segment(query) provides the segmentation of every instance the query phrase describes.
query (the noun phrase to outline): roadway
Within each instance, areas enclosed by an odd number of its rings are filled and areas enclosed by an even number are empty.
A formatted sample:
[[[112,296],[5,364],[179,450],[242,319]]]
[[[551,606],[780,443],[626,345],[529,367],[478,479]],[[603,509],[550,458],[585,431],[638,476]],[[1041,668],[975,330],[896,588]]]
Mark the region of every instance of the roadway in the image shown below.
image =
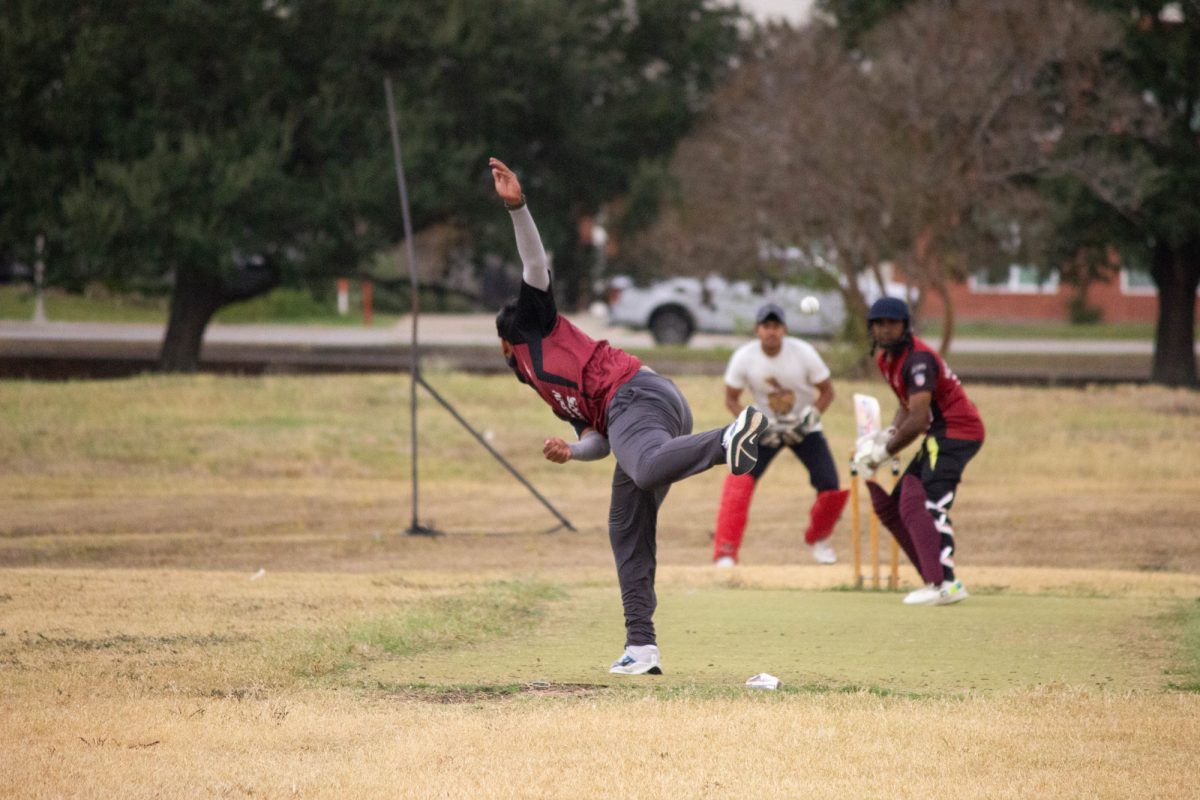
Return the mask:
[[[367,326],[211,324],[207,329],[201,355],[202,370],[251,374],[301,372],[406,371],[411,363],[412,320],[407,315],[394,324]],[[63,378],[116,377],[152,370],[164,332],[164,324],[73,322],[31,322],[0,320],[0,377]],[[1008,382],[1069,383],[1146,380],[1153,346],[1150,341],[955,338],[951,361],[963,378]],[[418,332],[422,355],[445,365],[481,372],[501,371],[504,367],[496,352],[495,320],[491,314],[421,314]],[[585,313],[567,316],[589,335],[626,348],[648,350],[654,347],[649,333],[609,326],[604,319]],[[676,359],[666,352],[653,363],[665,372],[721,374],[724,365],[720,359]],[[1084,371],[1041,366],[1034,370],[1017,365],[999,365],[999,359],[1010,357],[1088,358],[1098,366]],[[733,348],[748,340],[747,336],[699,334],[688,344],[691,349]],[[996,367],[969,363],[987,360],[996,355]],[[1123,365],[1103,367],[1106,355]]]
[[[205,346],[279,346],[357,348],[409,346],[413,334],[411,317],[405,316],[393,325],[372,327],[268,324],[209,324],[204,340]],[[159,324],[78,322],[50,322],[40,323],[0,320],[0,356],[13,351],[15,347],[29,343],[119,343],[157,346],[162,340],[166,326]],[[995,339],[955,337],[952,348],[955,353],[1015,353],[1116,355],[1152,355],[1153,342],[1146,340]],[[486,346],[496,344],[494,316],[487,314],[426,314],[418,317],[418,340],[423,344],[446,346]],[[650,333],[611,326],[589,313],[565,315],[593,338],[606,339],[619,347],[648,349],[654,346]],[[696,334],[688,345],[692,348],[736,347],[749,339],[746,335]]]

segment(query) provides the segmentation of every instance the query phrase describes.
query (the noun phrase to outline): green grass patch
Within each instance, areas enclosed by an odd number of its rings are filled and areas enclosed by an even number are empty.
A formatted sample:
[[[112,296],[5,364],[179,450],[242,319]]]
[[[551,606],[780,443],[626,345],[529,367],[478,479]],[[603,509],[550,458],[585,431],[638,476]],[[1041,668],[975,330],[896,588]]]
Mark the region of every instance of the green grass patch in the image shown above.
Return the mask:
[[[382,616],[351,620],[316,637],[303,652],[295,656],[291,671],[301,677],[318,678],[344,672],[380,659],[412,656],[478,644],[505,637],[534,624],[547,604],[565,597],[564,591],[555,585],[534,581],[506,581],[486,585],[465,593],[437,596]]]
[[[1179,690],[1200,693],[1200,598],[1195,598],[1189,603],[1182,604],[1177,608],[1165,615],[1163,619],[1169,631],[1174,633],[1177,644],[1178,662],[1170,671],[1171,678],[1169,687]]]
[[[168,301],[166,297],[148,297],[136,294],[113,294],[98,290],[76,295],[56,289],[47,289],[44,294],[44,306],[47,318],[52,321],[92,322],[163,323],[167,320]],[[2,286],[0,290],[0,319],[28,321],[33,317],[35,300],[32,288],[27,286]]]
[[[319,298],[303,289],[278,288],[268,293],[221,309],[214,317],[214,322],[225,324],[311,324],[343,326],[360,326],[364,323],[361,306],[353,306],[347,316],[338,314],[334,298]],[[148,296],[135,293],[115,294],[96,288],[80,294],[69,293],[58,289],[47,289],[44,294],[44,306],[48,320],[59,322],[96,322],[166,324],[170,299],[166,296]],[[35,303],[33,290],[27,286],[1,286],[0,291],[0,319],[26,321],[32,319]],[[387,326],[394,324],[399,317],[397,313],[377,313],[372,316],[372,325]]]
[[[782,679],[781,691],[804,693],[867,693],[881,696],[936,697],[1048,685],[1065,685],[1119,690],[1164,688],[1171,639],[1181,622],[1170,622],[1166,631],[1145,623],[1154,613],[1151,600],[1004,594],[972,597],[968,602],[948,608],[907,608],[894,593],[699,588],[660,591],[656,621],[665,675],[630,678],[607,674],[608,662],[620,654],[624,638],[618,591],[613,588],[576,591],[527,635],[442,648],[385,664],[371,676],[395,684],[426,683],[454,689],[465,685],[587,684],[649,687],[662,696],[740,694],[748,677],[764,671]],[[1196,635],[1190,617],[1186,629]]]
[[[305,290],[280,288],[254,298],[225,307],[215,315],[214,322],[228,324],[312,324],[350,326],[363,326],[363,318],[361,306],[351,308],[350,314],[338,315],[334,298],[317,298]],[[372,325],[388,326],[394,324],[398,318],[398,314],[382,314],[377,312],[372,315]]]

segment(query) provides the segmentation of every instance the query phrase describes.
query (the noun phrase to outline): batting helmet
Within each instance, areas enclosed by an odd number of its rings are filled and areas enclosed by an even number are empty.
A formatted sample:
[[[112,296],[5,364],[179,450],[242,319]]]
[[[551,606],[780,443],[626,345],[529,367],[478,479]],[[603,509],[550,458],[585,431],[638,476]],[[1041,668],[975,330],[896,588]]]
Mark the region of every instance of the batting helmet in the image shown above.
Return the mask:
[[[868,322],[884,319],[889,320],[898,320],[906,322],[910,320],[909,308],[902,299],[884,296],[878,299],[871,305],[867,318]]]

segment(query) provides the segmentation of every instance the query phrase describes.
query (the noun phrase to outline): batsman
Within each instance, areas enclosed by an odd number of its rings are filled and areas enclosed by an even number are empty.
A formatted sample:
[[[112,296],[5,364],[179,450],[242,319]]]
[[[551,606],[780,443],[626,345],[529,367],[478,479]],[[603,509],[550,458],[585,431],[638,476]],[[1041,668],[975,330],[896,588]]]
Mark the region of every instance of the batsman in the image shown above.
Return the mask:
[[[903,598],[906,605],[948,605],[967,599],[968,593],[955,573],[955,533],[949,516],[965,466],[981,449],[985,436],[983,421],[958,379],[938,353],[913,334],[908,304],[897,298],[882,297],[868,311],[868,331],[876,363],[900,402],[891,427],[862,437],[856,443],[855,467],[869,478],[877,467],[920,437],[920,447],[890,494],[872,480],[866,481],[877,517],[890,530],[926,584]]]

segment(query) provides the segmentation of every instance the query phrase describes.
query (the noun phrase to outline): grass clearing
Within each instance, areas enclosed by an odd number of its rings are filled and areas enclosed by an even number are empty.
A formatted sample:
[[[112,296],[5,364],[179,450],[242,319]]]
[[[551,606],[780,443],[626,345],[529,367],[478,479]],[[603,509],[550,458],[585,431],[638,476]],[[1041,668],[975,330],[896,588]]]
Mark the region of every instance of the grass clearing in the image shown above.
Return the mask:
[[[47,318],[54,321],[166,324],[169,312],[169,299],[167,295],[155,296],[132,293],[112,293],[100,287],[92,287],[80,295],[53,288],[45,290],[43,301]],[[361,307],[344,316],[337,313],[335,299],[317,300],[307,290],[280,288],[268,293],[221,309],[214,317],[215,322],[225,324],[313,324],[347,326],[361,326],[363,322]],[[0,320],[30,320],[34,314],[35,296],[31,285],[0,286]],[[400,315],[375,312],[372,316],[372,324],[379,327],[394,324]]]
[[[1200,434],[1200,398],[1195,393],[1131,386],[1087,390],[968,387],[988,423],[989,441],[969,470],[954,514],[969,602],[945,609],[905,609],[896,594],[850,591],[848,514],[835,531],[838,566],[814,566],[800,540],[812,493],[801,466],[782,457],[758,489],[739,569],[713,573],[710,538],[722,476],[715,470],[674,486],[660,517],[658,625],[666,675],[622,680],[606,671],[624,636],[604,523],[611,463],[553,466],[540,458],[541,440],[560,428],[540,404],[511,379],[440,373],[431,380],[581,530],[549,533],[555,521],[442,410],[422,399],[420,519],[446,531],[442,537],[405,537],[411,509],[407,385],[405,376],[219,378],[205,375],[71,383],[6,382],[0,389],[0,470],[6,490],[0,554],[0,797],[302,796],[497,797],[819,797],[958,794],[970,797],[1190,797],[1200,778],[1194,750],[1200,731],[1200,496],[1193,466],[1173,454]],[[850,453],[849,394],[865,390],[892,404],[880,382],[838,382],[839,400],[824,421],[836,455]],[[718,379],[680,378],[701,430],[725,421]],[[762,670],[784,679],[778,692],[747,691],[744,679]]]
[[[512,638],[532,626],[541,615],[543,604],[561,594],[561,590],[549,584],[525,581],[506,581],[487,585],[459,594],[435,596],[400,605],[383,613],[351,618],[335,628],[320,632],[311,638],[309,647],[297,656],[293,671],[302,677],[317,678],[336,673],[345,673],[375,661],[408,658],[436,651],[468,647],[502,637]]]

